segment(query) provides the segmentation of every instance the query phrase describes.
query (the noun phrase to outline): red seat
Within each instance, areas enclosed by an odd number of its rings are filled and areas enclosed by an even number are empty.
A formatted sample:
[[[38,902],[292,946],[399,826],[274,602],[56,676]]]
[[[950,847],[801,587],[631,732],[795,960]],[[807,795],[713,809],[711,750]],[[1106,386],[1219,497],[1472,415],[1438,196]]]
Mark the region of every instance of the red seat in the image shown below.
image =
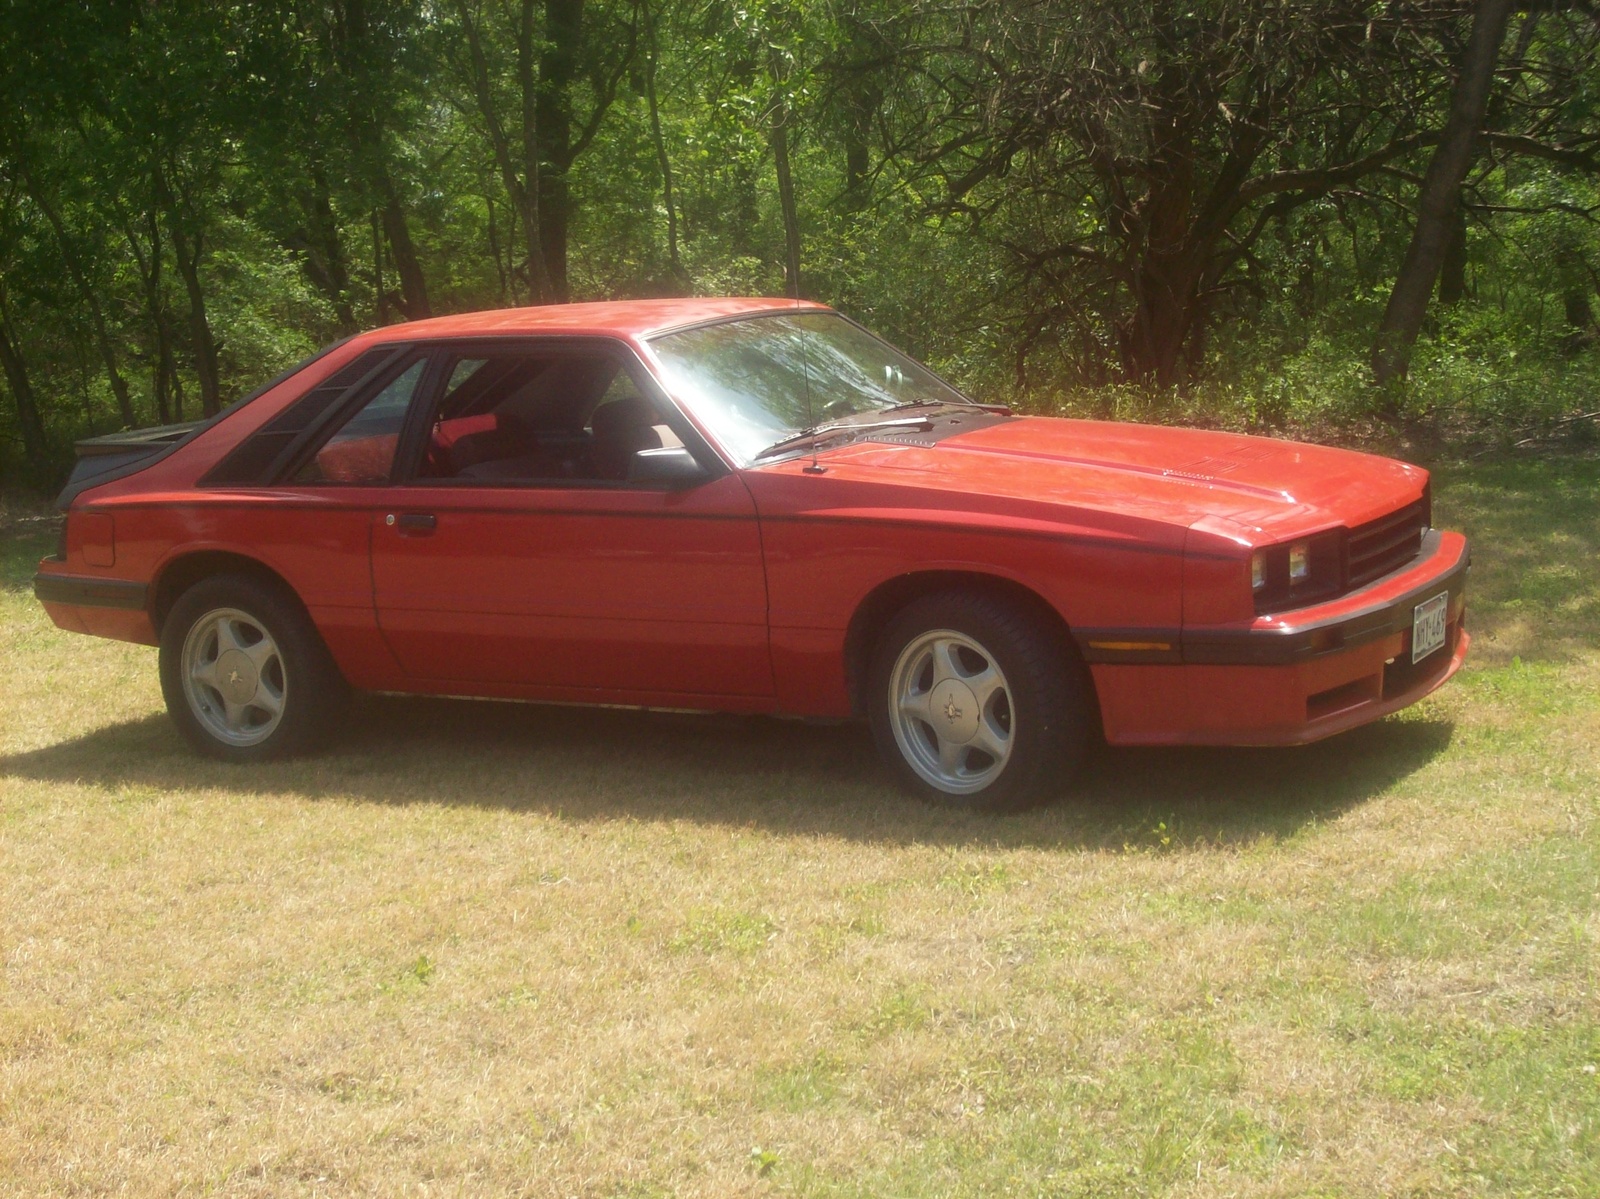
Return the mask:
[[[428,453],[429,473],[438,476],[452,476],[483,462],[523,456],[537,448],[537,440],[512,419],[499,413],[487,413],[449,419],[436,423],[431,437]]]

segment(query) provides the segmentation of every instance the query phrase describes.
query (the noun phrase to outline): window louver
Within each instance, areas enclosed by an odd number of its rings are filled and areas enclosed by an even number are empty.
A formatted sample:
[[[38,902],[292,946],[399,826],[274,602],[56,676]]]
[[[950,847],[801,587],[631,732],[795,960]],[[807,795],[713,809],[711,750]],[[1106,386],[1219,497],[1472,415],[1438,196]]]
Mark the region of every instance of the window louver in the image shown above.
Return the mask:
[[[267,472],[297,439],[320,420],[348,392],[400,352],[398,347],[388,346],[365,353],[335,373],[252,434],[225,457],[200,481],[202,486],[251,486],[268,482]]]

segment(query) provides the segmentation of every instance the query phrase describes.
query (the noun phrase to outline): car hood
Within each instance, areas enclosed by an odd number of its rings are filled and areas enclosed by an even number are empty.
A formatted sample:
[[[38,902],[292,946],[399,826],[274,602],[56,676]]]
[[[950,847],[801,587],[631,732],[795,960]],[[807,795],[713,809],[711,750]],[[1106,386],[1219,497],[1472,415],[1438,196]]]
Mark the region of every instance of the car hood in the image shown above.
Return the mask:
[[[1330,447],[1222,432],[1112,422],[1020,417],[954,436],[920,439],[915,435],[857,442],[824,455],[831,473],[865,482],[875,479],[957,492],[1111,512],[1185,526],[1199,523],[1222,534],[1235,526],[1245,540],[1257,541],[1340,525],[1356,526],[1418,499],[1428,479],[1426,470],[1387,458]]]

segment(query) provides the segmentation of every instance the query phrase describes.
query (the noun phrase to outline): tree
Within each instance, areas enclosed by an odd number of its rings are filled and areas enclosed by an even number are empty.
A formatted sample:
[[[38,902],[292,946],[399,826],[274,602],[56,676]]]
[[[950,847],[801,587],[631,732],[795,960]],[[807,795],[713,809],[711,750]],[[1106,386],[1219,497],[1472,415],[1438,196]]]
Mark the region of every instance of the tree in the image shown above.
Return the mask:
[[[629,6],[625,15],[576,0],[518,0],[513,13],[494,11],[512,6],[455,1],[453,12],[460,30],[457,57],[459,75],[466,80],[471,101],[457,106],[474,112],[487,139],[502,182],[523,223],[530,291],[536,302],[563,302],[570,297],[568,259],[573,210],[570,176],[576,162],[592,146],[633,63],[638,43],[639,9]],[[588,95],[588,112],[579,117],[577,95],[581,84]],[[507,124],[505,113],[516,114],[516,125]]]
[[[1392,5],[1373,0],[1009,1],[954,6],[929,0],[292,0],[120,0],[91,4],[14,0],[0,8],[0,431],[0,467],[60,454],[83,433],[207,412],[327,339],[373,323],[513,302],[692,292],[809,294],[844,307],[977,388],[1056,405],[1058,389],[1114,383],[1152,412],[1220,384],[1251,396],[1250,420],[1282,419],[1262,395],[1290,390],[1277,376],[1364,378],[1386,297],[1399,351],[1441,334],[1429,352],[1470,358],[1478,374],[1530,363],[1558,380],[1600,369],[1600,28],[1585,7],[1559,0],[1514,13],[1498,0]],[[1400,405],[1440,371],[1375,394]]]
[[[1492,81],[1512,7],[1511,0],[1475,0],[1470,36],[1459,64],[1446,123],[1433,150],[1419,193],[1413,234],[1373,345],[1372,366],[1376,381],[1382,384],[1406,372],[1411,348],[1421,330],[1430,297],[1459,227],[1460,188],[1472,163],[1476,143],[1488,106]]]
[[[1428,82],[1414,69],[1415,46],[1438,34],[1450,15],[1440,10],[1393,10],[1355,0],[1219,0],[1201,5],[1164,0],[1136,7],[1100,0],[1064,8],[1041,0],[1005,0],[947,31],[947,49],[914,60],[912,81],[921,96],[949,97],[903,137],[905,159],[940,184],[942,210],[987,227],[1009,247],[1034,326],[1062,321],[1084,323],[1114,351],[1126,376],[1166,387],[1179,381],[1206,329],[1213,306],[1233,286],[1274,218],[1392,165],[1430,140],[1411,119],[1429,100]]]
[[[801,274],[801,237],[790,153],[790,134],[794,124],[793,107],[789,93],[793,51],[775,40],[781,36],[794,37],[794,14],[785,4],[773,3],[767,10],[768,33],[767,66],[771,90],[766,116],[769,126],[784,234],[785,289],[791,297],[800,298],[802,293]]]

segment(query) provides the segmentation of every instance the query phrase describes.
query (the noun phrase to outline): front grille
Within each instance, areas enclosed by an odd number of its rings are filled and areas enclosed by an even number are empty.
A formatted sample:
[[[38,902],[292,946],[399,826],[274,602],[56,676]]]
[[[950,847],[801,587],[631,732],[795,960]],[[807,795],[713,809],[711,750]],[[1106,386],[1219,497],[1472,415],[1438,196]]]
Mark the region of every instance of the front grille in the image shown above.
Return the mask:
[[[1361,587],[1403,566],[1418,556],[1429,521],[1428,505],[1425,498],[1383,517],[1352,529],[1347,541],[1348,585],[1352,589]]]

